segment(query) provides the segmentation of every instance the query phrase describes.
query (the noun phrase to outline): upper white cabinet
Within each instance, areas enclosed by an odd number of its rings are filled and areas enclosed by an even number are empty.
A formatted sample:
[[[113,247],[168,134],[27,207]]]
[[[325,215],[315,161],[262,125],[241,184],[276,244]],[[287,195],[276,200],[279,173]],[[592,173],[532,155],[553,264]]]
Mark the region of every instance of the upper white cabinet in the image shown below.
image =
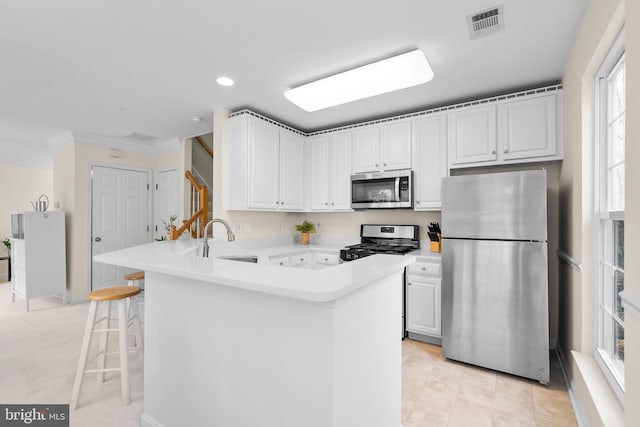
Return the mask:
[[[298,211],[303,209],[304,161],[304,137],[298,134],[256,117],[244,114],[229,118],[228,124],[230,163],[229,208],[233,210],[255,209],[268,210]]]
[[[497,160],[496,135],[496,105],[485,105],[480,107],[471,107],[449,113],[448,140],[449,162],[452,167],[459,164],[493,161]]]
[[[280,163],[279,180],[279,209],[290,210],[303,210],[303,205],[304,171],[305,167],[304,150],[304,138],[300,135],[285,129],[280,129],[279,159]]]
[[[411,121],[405,120],[376,126],[372,126],[353,131],[353,173],[367,173],[411,168]]]
[[[315,211],[340,211],[351,210],[350,182],[351,168],[351,132],[333,133],[310,138],[309,143],[311,158],[311,190],[310,210]]]
[[[414,188],[414,210],[439,210],[441,206],[441,178],[448,176],[447,157],[447,119],[446,114],[438,114],[418,118],[413,120],[413,137],[414,143],[413,152]]]
[[[449,113],[448,138],[448,155],[450,168],[558,160],[562,159],[561,130],[558,113],[561,109],[562,96],[560,91],[552,94],[546,93],[514,97],[510,95],[500,98],[492,104],[486,104],[462,108]]]
[[[502,144],[502,158],[506,160],[523,159],[537,157],[555,156],[557,152],[556,95],[548,95],[522,100],[516,100],[503,103],[500,107],[501,132],[500,137]]]

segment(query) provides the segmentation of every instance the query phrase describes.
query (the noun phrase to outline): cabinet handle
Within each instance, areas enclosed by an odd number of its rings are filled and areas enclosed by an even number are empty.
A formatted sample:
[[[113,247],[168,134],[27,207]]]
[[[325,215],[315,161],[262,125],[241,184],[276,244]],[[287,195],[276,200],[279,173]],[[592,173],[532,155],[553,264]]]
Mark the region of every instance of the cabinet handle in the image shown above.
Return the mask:
[[[100,242],[101,241],[101,237],[97,237],[93,240],[96,242]]]
[[[492,150],[491,153],[492,154],[496,154],[496,150]]]
[[[416,200],[416,204],[417,202],[419,205],[420,201],[421,200]]]
[[[325,257],[324,260],[325,262],[328,261],[328,258]]]
[[[377,167],[379,167],[379,164],[377,163],[374,165]]]
[[[300,261],[303,262],[304,260],[304,258],[300,258]]]
[[[329,203],[325,202],[325,206],[328,206],[328,204]]]
[[[285,263],[281,261],[279,264],[281,266],[285,265],[283,264]]]
[[[387,163],[383,163],[383,166],[386,167],[387,165]]]
[[[504,153],[508,153],[510,151],[508,149],[504,149]]]
[[[422,271],[426,271],[426,267],[423,266],[421,269]]]
[[[413,284],[410,282],[408,282],[407,285],[410,286]]]
[[[332,202],[331,205],[334,206],[335,204],[336,203]]]

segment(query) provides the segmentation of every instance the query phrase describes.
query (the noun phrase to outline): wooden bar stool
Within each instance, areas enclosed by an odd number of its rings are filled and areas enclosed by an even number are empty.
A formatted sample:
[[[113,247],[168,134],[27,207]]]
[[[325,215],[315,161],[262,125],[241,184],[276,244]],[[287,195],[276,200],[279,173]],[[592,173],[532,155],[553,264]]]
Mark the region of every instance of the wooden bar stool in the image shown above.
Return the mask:
[[[137,286],[141,288],[143,291],[144,287],[139,282],[139,281],[143,281],[145,277],[144,275],[144,271],[138,271],[124,275],[124,279],[128,281],[128,286]]]
[[[130,390],[128,366],[129,348],[127,343],[129,322],[131,322],[136,339],[136,345],[132,352],[136,352],[143,347],[143,343],[137,305],[137,296],[142,290],[136,286],[119,286],[100,289],[88,294],[87,298],[91,301],[77,370],[71,398],[71,407],[73,411],[77,407],[79,396],[82,386],[84,374],[89,373],[98,373],[97,382],[102,384],[105,372],[120,371],[121,377],[121,388],[123,403],[126,405],[130,403]],[[93,333],[102,333],[100,344],[100,350],[96,357],[98,361],[96,369],[86,369],[89,350]],[[108,332],[118,332],[119,352],[108,353]],[[106,354],[120,354],[120,366],[116,368],[106,368]],[[110,323],[111,301],[117,301],[118,327],[112,329]],[[104,303],[104,316],[96,320],[99,303]],[[130,300],[132,315],[127,314],[126,302]],[[101,321],[106,321],[106,328],[97,328]]]
[[[128,286],[137,286],[144,291],[144,282],[145,276],[144,271],[137,271],[125,275],[124,278],[127,282]],[[144,309],[144,298],[142,294],[138,299],[138,305]],[[142,314],[140,317],[140,324],[143,325],[144,323],[144,317]],[[131,313],[130,308],[127,312]]]

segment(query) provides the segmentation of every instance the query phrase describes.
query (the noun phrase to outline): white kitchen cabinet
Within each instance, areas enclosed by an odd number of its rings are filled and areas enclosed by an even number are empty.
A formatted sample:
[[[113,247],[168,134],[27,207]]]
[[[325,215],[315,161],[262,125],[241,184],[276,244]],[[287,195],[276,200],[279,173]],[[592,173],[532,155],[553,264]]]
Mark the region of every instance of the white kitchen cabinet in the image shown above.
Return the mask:
[[[304,138],[300,135],[285,129],[280,129],[279,152],[279,187],[278,208],[282,210],[296,211],[303,209],[303,197],[305,160],[304,157]]]
[[[61,211],[39,212],[11,213],[12,243],[11,253],[12,263],[12,302],[18,296],[25,299],[25,307],[28,312],[31,299],[56,295],[66,302],[66,276],[65,213]]]
[[[470,107],[449,113],[448,120],[448,156],[451,167],[461,164],[496,161],[497,157],[496,120],[496,105],[484,105],[479,107]]]
[[[439,210],[441,206],[441,178],[448,176],[447,155],[447,119],[446,114],[426,116],[414,119],[412,128],[414,144],[413,149],[414,191],[414,210]]]
[[[416,262],[407,267],[406,282],[406,311],[405,315],[407,332],[410,338],[437,343],[441,343],[441,265],[440,258],[433,257],[429,258],[423,257],[418,257]]]
[[[304,166],[304,136],[257,117],[247,114],[242,114],[228,119],[229,143],[229,209],[234,210],[268,210],[299,211],[303,210]]]
[[[544,92],[539,94],[529,94],[520,96],[508,95],[502,97],[490,104],[462,108],[449,113],[448,118],[448,147],[449,167],[454,168],[523,163],[529,162],[562,160],[561,126],[558,115],[561,110],[562,94],[558,92],[551,94]]]
[[[309,142],[311,154],[311,193],[310,210],[315,211],[351,211],[350,177],[351,173],[351,131],[333,134],[328,134],[312,138]]]
[[[372,126],[353,131],[353,173],[366,173],[406,169],[411,169],[411,121],[407,120],[400,121],[377,126]]]
[[[441,280],[429,278],[410,278],[407,284],[407,329],[408,331],[430,336],[441,337],[441,314],[440,310],[441,292]]]
[[[509,160],[555,156],[557,152],[556,95],[547,95],[521,100],[515,100],[502,103],[499,107],[500,115],[500,138],[503,160]]]
[[[269,258],[270,263],[274,265],[286,267],[290,267],[291,265],[291,257],[288,255],[278,255]]]
[[[247,207],[262,209],[277,209],[279,205],[279,179],[280,175],[279,164],[279,128],[267,122],[251,117],[248,121],[248,196]]]

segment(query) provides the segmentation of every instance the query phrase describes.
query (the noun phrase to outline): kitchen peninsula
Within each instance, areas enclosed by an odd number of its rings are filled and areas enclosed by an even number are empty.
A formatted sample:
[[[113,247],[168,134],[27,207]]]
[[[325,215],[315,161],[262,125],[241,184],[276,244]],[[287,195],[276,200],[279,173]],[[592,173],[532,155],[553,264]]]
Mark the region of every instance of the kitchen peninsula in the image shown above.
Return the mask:
[[[197,426],[350,427],[354,426],[397,427],[401,426],[401,341],[397,335],[401,314],[404,267],[415,260],[412,256],[378,255],[317,270],[277,266],[269,262],[273,255],[302,250],[332,249],[296,245],[284,247],[240,248],[230,245],[212,245],[209,259],[199,256],[196,240],[158,242],[95,256],[94,261],[145,270],[145,291],[144,410],[141,425],[147,427]],[[223,256],[255,257],[256,263],[218,258]]]

